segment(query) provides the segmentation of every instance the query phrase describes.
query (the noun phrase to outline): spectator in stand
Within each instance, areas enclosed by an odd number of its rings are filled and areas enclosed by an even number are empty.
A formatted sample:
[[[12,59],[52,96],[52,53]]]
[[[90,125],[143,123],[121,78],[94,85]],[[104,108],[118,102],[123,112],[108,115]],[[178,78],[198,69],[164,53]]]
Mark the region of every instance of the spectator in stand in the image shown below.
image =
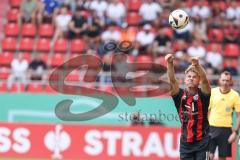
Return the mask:
[[[224,43],[239,43],[240,41],[239,42],[240,34],[240,28],[231,21],[226,21],[225,24],[223,31],[224,35]]]
[[[232,0],[231,2],[230,0],[230,4],[226,10],[226,18],[232,21],[238,25],[240,24],[240,6],[236,4],[238,3],[237,2],[236,0]]]
[[[224,17],[224,13],[222,8],[221,5],[221,1],[219,0],[220,1],[212,0],[212,1],[208,1],[209,5],[210,7],[211,5],[211,15],[210,19],[211,21],[215,19],[216,17],[220,17],[224,19],[226,19],[222,17]]]
[[[93,0],[90,5],[90,9],[93,10],[95,10],[97,14],[98,17],[102,20],[104,20],[105,13],[107,9],[108,5],[109,4],[105,1],[107,0]]]
[[[223,71],[227,71],[231,73],[232,76],[237,76],[238,75],[238,71],[236,67],[234,65],[233,67],[232,60],[234,59],[229,58],[228,59],[224,59],[225,63],[223,70]]]
[[[91,48],[95,48],[97,44],[98,45],[99,45],[101,38],[101,32],[103,29],[104,25],[104,21],[101,21],[101,20],[97,15],[96,11],[93,10],[91,13],[91,14],[88,18],[88,22],[86,30],[86,42],[91,46],[93,47]]]
[[[36,22],[37,13],[39,8],[38,9],[38,4],[37,0],[23,0],[20,7],[20,11],[18,17],[18,23],[21,28],[22,24],[22,23],[29,22],[31,22],[35,24]]]
[[[169,8],[163,8],[163,10],[160,15],[159,15],[155,21],[154,26],[157,28],[165,27],[169,27],[169,16],[171,12],[171,9]]]
[[[42,58],[42,54],[38,54],[38,52],[35,56],[35,57],[30,63],[28,69],[28,76],[30,80],[46,80],[47,76],[47,66],[43,59]]]
[[[205,61],[210,64],[211,64],[211,65],[214,69],[216,72],[220,72],[222,70],[221,65],[222,67],[223,59],[222,55],[218,50],[217,45],[213,45],[212,49],[211,50],[207,52]]]
[[[165,33],[164,28],[160,28],[158,31],[158,33],[154,40],[153,47],[153,53],[156,58],[158,55],[162,55],[165,56],[166,54],[170,54],[172,52],[171,45],[171,41],[170,37],[168,37]]]
[[[91,0],[70,0],[70,2],[66,4],[69,5],[70,5],[72,13],[75,13],[76,9],[79,7],[84,10],[89,10],[90,8]]]
[[[66,34],[68,30],[68,25],[71,20],[71,16],[68,13],[68,7],[66,6],[62,6],[60,9],[60,13],[56,16],[55,23],[55,29],[56,27],[55,31],[54,36],[52,40],[51,46],[53,46],[55,42],[58,38],[64,37],[64,34]]]
[[[113,54],[109,53],[105,55],[104,54],[102,61],[103,59],[103,68],[101,69],[104,71],[99,74],[99,80],[100,84],[105,85],[103,84],[110,83],[111,81],[111,73],[110,75],[112,61],[111,58],[112,60],[112,55]]]
[[[156,2],[156,3],[160,4],[162,8],[173,8],[173,6],[176,6],[176,0],[155,0]]]
[[[137,32],[136,28],[132,28],[128,27],[128,24],[126,23],[125,22],[122,26],[121,31],[121,41],[127,41],[134,42],[135,40],[135,39]]]
[[[179,62],[175,65],[176,67],[176,72],[183,72],[190,64],[190,57],[187,53],[187,45],[185,41],[181,39],[174,42],[175,46],[177,43],[177,47],[174,47],[174,48],[176,51],[176,60]]]
[[[180,3],[180,7],[179,8],[183,10],[189,15],[191,15],[191,8],[189,8],[188,4],[187,6],[187,1],[181,1]]]
[[[207,33],[207,26],[206,21],[203,20],[199,17],[201,16],[195,16],[197,17],[193,17],[193,37],[197,37],[201,40],[205,42],[209,41],[208,40]]]
[[[142,4],[139,10],[139,15],[141,15],[143,20],[142,19],[142,24],[151,23],[153,23],[155,21],[162,11],[162,9],[160,5],[152,0],[145,0]]]
[[[152,26],[150,24],[146,24],[143,26],[143,30],[138,32],[136,36],[136,41],[138,44],[139,46],[140,44],[140,49],[141,51],[145,50],[145,51],[149,49],[150,46],[153,42],[155,37],[154,33],[151,32]]]
[[[198,57],[200,59],[200,63],[204,65],[204,59],[206,55],[206,51],[204,47],[203,46],[202,41],[199,39],[194,39],[191,46],[187,49],[187,54],[191,57]]]
[[[70,8],[72,13],[75,13],[76,12],[76,8],[79,8],[77,7],[84,8],[82,6],[82,2],[84,1],[80,0],[72,0],[70,3]]]
[[[104,31],[101,36],[102,41],[116,41],[116,42],[120,41],[121,35],[119,31],[115,29],[116,27],[116,25],[114,24],[110,25],[109,25],[107,30]]]
[[[200,18],[205,20],[211,16],[211,11],[209,7],[205,5],[205,0],[198,0],[200,1],[196,1],[195,5],[193,5],[191,12],[191,16],[196,17],[196,16],[200,16]]]
[[[84,17],[82,9],[79,6],[76,10],[76,11],[72,17],[72,18],[69,24],[68,23],[68,27],[69,39],[73,39],[79,37],[77,38],[81,38],[85,35],[87,27],[87,19]]]
[[[183,39],[188,42],[190,42],[192,37],[193,28],[194,26],[193,27],[193,23],[194,22],[190,21],[185,28],[176,30],[174,30],[174,38],[177,39]]]
[[[132,81],[128,79],[126,79],[126,73],[127,73],[132,70],[132,66],[126,65],[126,60],[125,62],[124,56],[119,54],[115,57],[114,58],[114,62],[112,66],[112,71],[114,71],[113,74],[114,75],[113,78],[116,83],[116,79],[118,82],[118,84],[116,84],[120,87],[123,86],[128,87],[126,86],[127,82]],[[122,82],[124,84],[119,84]]]
[[[39,3],[40,12],[39,10],[38,18],[39,24],[47,22],[49,23],[53,23],[53,21],[59,10],[59,8],[60,4],[58,0],[42,0],[40,4]]]
[[[92,0],[82,0],[82,6],[81,4],[82,8],[82,9],[86,10],[90,10],[90,5]]]
[[[11,73],[8,78],[7,83],[7,87],[9,91],[11,90],[13,82],[16,81],[22,82],[25,86],[26,85],[27,79],[27,75],[28,63],[26,59],[24,59],[23,54],[19,53],[16,58],[15,57],[11,63]]]
[[[122,26],[122,24],[123,24],[126,11],[126,9],[124,5],[118,0],[111,0],[111,1],[106,10],[106,24],[109,24],[107,25],[114,23],[118,25],[118,26]]]

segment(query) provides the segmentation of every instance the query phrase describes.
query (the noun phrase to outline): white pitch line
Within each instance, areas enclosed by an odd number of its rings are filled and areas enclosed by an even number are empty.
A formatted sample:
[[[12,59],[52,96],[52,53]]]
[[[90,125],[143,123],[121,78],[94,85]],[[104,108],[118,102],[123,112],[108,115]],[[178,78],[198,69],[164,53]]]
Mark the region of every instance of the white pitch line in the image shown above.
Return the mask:
[[[55,117],[55,114],[51,112],[47,111],[49,112],[43,111],[38,111],[22,110],[10,110],[8,114],[8,121],[13,122],[14,122],[14,118],[17,116],[23,116],[34,117],[32,116],[36,117],[49,118],[49,117],[51,118]]]
[[[14,119],[18,116],[32,117],[49,118],[54,118],[58,119],[57,118],[54,112],[44,111],[38,111],[22,110],[10,110],[8,114],[8,121],[10,122],[14,122]],[[120,113],[110,113],[112,112],[108,113],[107,114],[100,117],[99,118],[105,119],[109,119],[118,118],[118,115],[123,113],[119,112]]]

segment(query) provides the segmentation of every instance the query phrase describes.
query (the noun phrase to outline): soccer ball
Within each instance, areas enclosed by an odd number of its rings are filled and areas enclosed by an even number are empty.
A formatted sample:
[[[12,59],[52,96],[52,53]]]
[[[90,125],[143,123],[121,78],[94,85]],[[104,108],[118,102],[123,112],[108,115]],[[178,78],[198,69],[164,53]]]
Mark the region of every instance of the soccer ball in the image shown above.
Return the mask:
[[[189,22],[189,18],[188,14],[184,11],[179,9],[172,11],[170,15],[169,16],[169,22],[170,26],[174,29],[181,29],[185,27],[188,23]]]

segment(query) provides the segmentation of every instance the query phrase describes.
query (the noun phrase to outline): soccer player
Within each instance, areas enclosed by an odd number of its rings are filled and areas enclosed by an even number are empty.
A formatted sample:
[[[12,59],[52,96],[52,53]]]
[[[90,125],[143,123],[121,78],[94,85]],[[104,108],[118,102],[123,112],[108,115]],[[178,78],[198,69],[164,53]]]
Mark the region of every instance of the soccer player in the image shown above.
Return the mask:
[[[173,66],[174,57],[171,53],[165,56],[165,60],[167,61],[167,71],[169,79],[171,86],[171,95],[173,99],[181,121],[181,127],[180,150],[180,159],[185,160],[206,160],[208,151],[209,140],[209,136],[208,109],[210,99],[211,91],[210,85],[207,79],[206,74],[203,68],[199,63],[198,58],[192,58],[192,65],[189,66],[185,72],[185,82],[186,88],[184,89],[180,88],[174,72],[174,64]],[[198,87],[201,83],[201,88]]]
[[[210,155],[210,159],[212,160],[214,158],[214,154],[216,149],[217,146],[218,148],[218,152],[219,160],[225,160],[227,156],[228,157],[231,157],[231,144],[236,138],[238,134],[238,130],[240,126],[240,101],[239,94],[231,88],[232,82],[232,77],[230,73],[230,72],[225,71],[221,73],[219,81],[219,87],[213,88],[211,92],[212,92],[210,100],[209,111],[209,115],[210,131],[211,139],[209,147]],[[237,118],[236,129],[232,128],[232,114],[234,110],[235,110],[237,114]]]

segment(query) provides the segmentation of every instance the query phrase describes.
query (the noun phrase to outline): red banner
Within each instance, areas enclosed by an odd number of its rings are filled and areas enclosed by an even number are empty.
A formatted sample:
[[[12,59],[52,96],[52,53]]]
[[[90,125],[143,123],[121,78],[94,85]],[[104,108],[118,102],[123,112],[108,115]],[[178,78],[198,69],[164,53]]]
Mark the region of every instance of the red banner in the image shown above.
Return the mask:
[[[0,157],[34,158],[58,158],[84,160],[111,160],[136,159],[140,160],[149,159],[153,160],[157,159],[166,160],[170,160],[179,159],[179,143],[180,131],[178,128],[158,127],[144,127],[102,126],[78,125],[28,124],[14,123],[0,123]]]

